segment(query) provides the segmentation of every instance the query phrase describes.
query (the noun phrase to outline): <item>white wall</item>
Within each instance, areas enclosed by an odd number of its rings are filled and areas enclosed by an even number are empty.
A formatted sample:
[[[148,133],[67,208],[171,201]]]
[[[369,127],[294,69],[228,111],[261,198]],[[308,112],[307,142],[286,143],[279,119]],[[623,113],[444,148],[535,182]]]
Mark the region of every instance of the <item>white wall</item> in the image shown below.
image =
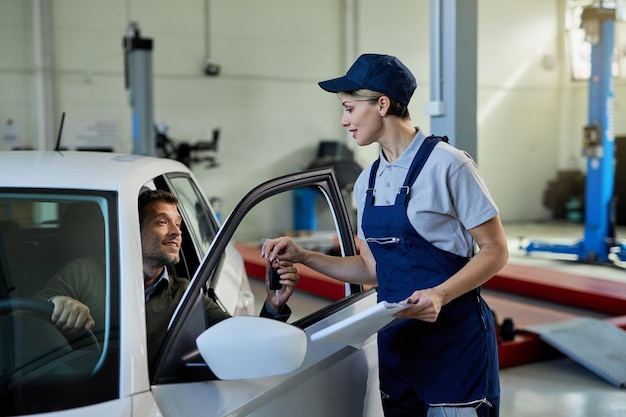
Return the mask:
[[[12,119],[17,123],[19,134],[24,138],[35,138],[36,116],[33,111],[35,100],[33,77],[33,31],[31,2],[0,0],[0,127],[5,125],[6,119]],[[0,142],[0,150],[6,149],[3,138]]]
[[[478,78],[478,160],[479,166],[501,211],[504,220],[526,220],[544,217],[548,214],[542,204],[542,195],[546,180],[556,174],[559,149],[559,97],[561,80],[558,68],[547,69],[542,66],[544,56],[558,56],[558,9],[556,1],[531,0],[523,2],[506,0],[502,1],[481,1],[479,9]]]
[[[53,1],[53,30],[58,98],[57,112],[66,111],[68,124],[75,120],[112,120],[118,124],[117,151],[131,151],[130,107],[124,86],[122,40],[130,20],[138,20],[142,36],[154,39],[154,112],[156,121],[168,123],[172,137],[189,142],[210,137],[213,128],[221,128],[217,168],[207,170],[199,165],[193,168],[208,195],[222,196],[226,214],[248,190],[261,181],[306,166],[313,159],[319,139],[348,140],[340,124],[341,109],[335,95],[323,92],[316,82],[343,74],[349,65],[344,56],[344,0],[210,0],[210,57],[222,67],[219,77],[207,77],[202,74],[206,50],[204,0],[167,1],[163,0],[57,0]],[[479,0],[478,43],[478,163],[505,221],[540,219],[550,215],[542,205],[543,188],[560,168],[585,165],[579,153],[582,127],[586,122],[586,85],[570,82],[563,48],[562,17],[564,0]],[[391,2],[358,1],[356,51],[396,54],[415,74],[419,84],[410,107],[415,124],[428,131],[429,121],[422,110],[429,93],[429,0],[395,0]],[[36,125],[35,106],[32,13],[34,1],[0,0],[0,123],[11,117],[17,122],[23,145],[35,145]],[[288,200],[279,219],[269,210],[258,219],[256,229],[247,231],[246,239],[275,234],[292,227]],[[626,122],[617,116],[626,93],[623,83],[616,82],[616,134],[626,133]],[[356,150],[359,162],[366,164],[378,155],[376,148]],[[544,57],[554,57],[555,68],[544,67]],[[55,132],[50,132],[49,148],[55,141]]]

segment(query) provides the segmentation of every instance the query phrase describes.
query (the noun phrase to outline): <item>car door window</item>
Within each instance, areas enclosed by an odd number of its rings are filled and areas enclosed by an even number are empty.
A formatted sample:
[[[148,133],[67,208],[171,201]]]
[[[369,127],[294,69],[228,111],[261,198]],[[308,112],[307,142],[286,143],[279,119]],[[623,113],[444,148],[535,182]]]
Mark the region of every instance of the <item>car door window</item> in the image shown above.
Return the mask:
[[[0,416],[37,413],[56,410],[59,404],[71,408],[107,401],[118,397],[119,343],[118,335],[119,321],[118,257],[113,242],[117,241],[116,198],[114,193],[91,193],[72,190],[65,191],[21,190],[0,190],[0,405]],[[52,310],[51,298],[60,295],[71,297],[88,306],[96,323],[91,331],[63,332],[50,322]]]
[[[253,289],[258,310],[266,295],[264,282],[266,271],[266,259],[261,257],[260,247],[265,239],[283,236],[289,236],[302,248],[320,252],[330,255],[341,256],[341,250],[339,246],[338,231],[335,224],[333,211],[322,191],[313,187],[301,187],[294,190],[289,190],[273,195],[254,206],[241,220],[233,238],[237,250],[242,254],[247,272]],[[296,289],[298,302],[290,302],[292,313],[289,322],[294,322],[316,312],[323,305],[329,305],[346,297],[346,285],[333,278],[316,272],[302,265],[296,265],[300,275],[300,281]],[[302,195],[306,196],[306,207],[302,207],[306,218],[295,219],[300,213],[296,205]],[[301,228],[293,228],[299,224]]]
[[[197,250],[197,254],[200,259],[205,255],[214,236],[218,228],[217,223],[202,195],[200,191],[191,180],[188,176],[169,176],[172,187],[172,192],[179,198],[179,208],[183,212],[185,224],[189,230],[192,239]]]
[[[192,277],[198,265],[208,251],[210,245],[219,227],[213,208],[198,188],[190,176],[179,174],[164,177],[165,186],[179,198],[179,209],[184,220],[182,257],[186,260],[186,265],[189,269],[189,274],[184,276]],[[240,255],[233,245],[229,245],[222,255],[219,268],[215,270],[213,279],[207,281],[205,291],[212,294],[216,292],[220,294],[218,301],[221,307],[232,315],[251,314],[254,310],[254,296],[250,288],[250,284]],[[194,256],[189,256],[189,250],[194,250]]]

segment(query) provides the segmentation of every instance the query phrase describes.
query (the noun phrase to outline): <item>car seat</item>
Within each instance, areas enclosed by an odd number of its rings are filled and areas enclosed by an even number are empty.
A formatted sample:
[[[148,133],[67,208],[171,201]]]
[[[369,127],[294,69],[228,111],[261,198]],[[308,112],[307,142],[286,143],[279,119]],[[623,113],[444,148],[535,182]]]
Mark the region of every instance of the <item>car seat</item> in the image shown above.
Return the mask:
[[[99,205],[94,202],[81,202],[83,201],[70,204],[63,213],[62,221],[60,226],[59,241],[60,257],[65,263],[77,258],[91,256],[105,256],[105,228],[103,215]]]

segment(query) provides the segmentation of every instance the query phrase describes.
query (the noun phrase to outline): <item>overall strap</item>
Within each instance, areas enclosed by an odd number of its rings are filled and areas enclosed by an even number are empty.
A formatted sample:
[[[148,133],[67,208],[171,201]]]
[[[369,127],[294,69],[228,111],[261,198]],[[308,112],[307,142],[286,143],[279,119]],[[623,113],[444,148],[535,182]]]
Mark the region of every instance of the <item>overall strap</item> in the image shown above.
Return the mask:
[[[398,194],[396,198],[396,204],[399,200],[403,200],[405,206],[408,202],[408,197],[411,186],[415,181],[434,148],[440,141],[448,142],[447,136],[440,137],[439,136],[432,135],[426,138],[425,138],[416,155],[409,169],[403,186],[398,190]]]
[[[370,205],[374,205],[374,191],[375,179],[378,168],[380,164],[380,158],[378,158],[373,164],[371,168],[370,175],[367,192],[366,193],[366,204]]]

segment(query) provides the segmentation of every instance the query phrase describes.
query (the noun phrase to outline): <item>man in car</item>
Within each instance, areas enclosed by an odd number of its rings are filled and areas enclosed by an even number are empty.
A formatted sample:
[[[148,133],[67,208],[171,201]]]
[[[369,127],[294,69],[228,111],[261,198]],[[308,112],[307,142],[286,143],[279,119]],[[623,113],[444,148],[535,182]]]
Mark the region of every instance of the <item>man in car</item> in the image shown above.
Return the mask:
[[[155,357],[165,336],[167,324],[189,283],[188,279],[170,275],[167,267],[179,263],[182,238],[181,230],[182,218],[178,210],[178,200],[173,194],[160,190],[151,190],[141,194],[139,200],[139,212],[143,265],[143,276],[145,293],[147,338],[150,364]],[[105,321],[105,302],[106,286],[104,258],[99,257],[82,257],[71,262],[63,268],[36,294],[36,298],[52,302],[54,306],[51,321],[65,333],[70,334],[83,330],[93,329],[96,333],[103,329]],[[268,278],[270,267],[269,261],[266,270],[266,288],[268,296],[259,315],[285,321],[289,318],[291,311],[286,303],[294,291],[299,278],[296,268],[291,263],[281,261],[278,271],[282,288],[278,293],[269,289]],[[208,327],[231,316],[222,310],[215,302],[205,295],[206,315]]]

